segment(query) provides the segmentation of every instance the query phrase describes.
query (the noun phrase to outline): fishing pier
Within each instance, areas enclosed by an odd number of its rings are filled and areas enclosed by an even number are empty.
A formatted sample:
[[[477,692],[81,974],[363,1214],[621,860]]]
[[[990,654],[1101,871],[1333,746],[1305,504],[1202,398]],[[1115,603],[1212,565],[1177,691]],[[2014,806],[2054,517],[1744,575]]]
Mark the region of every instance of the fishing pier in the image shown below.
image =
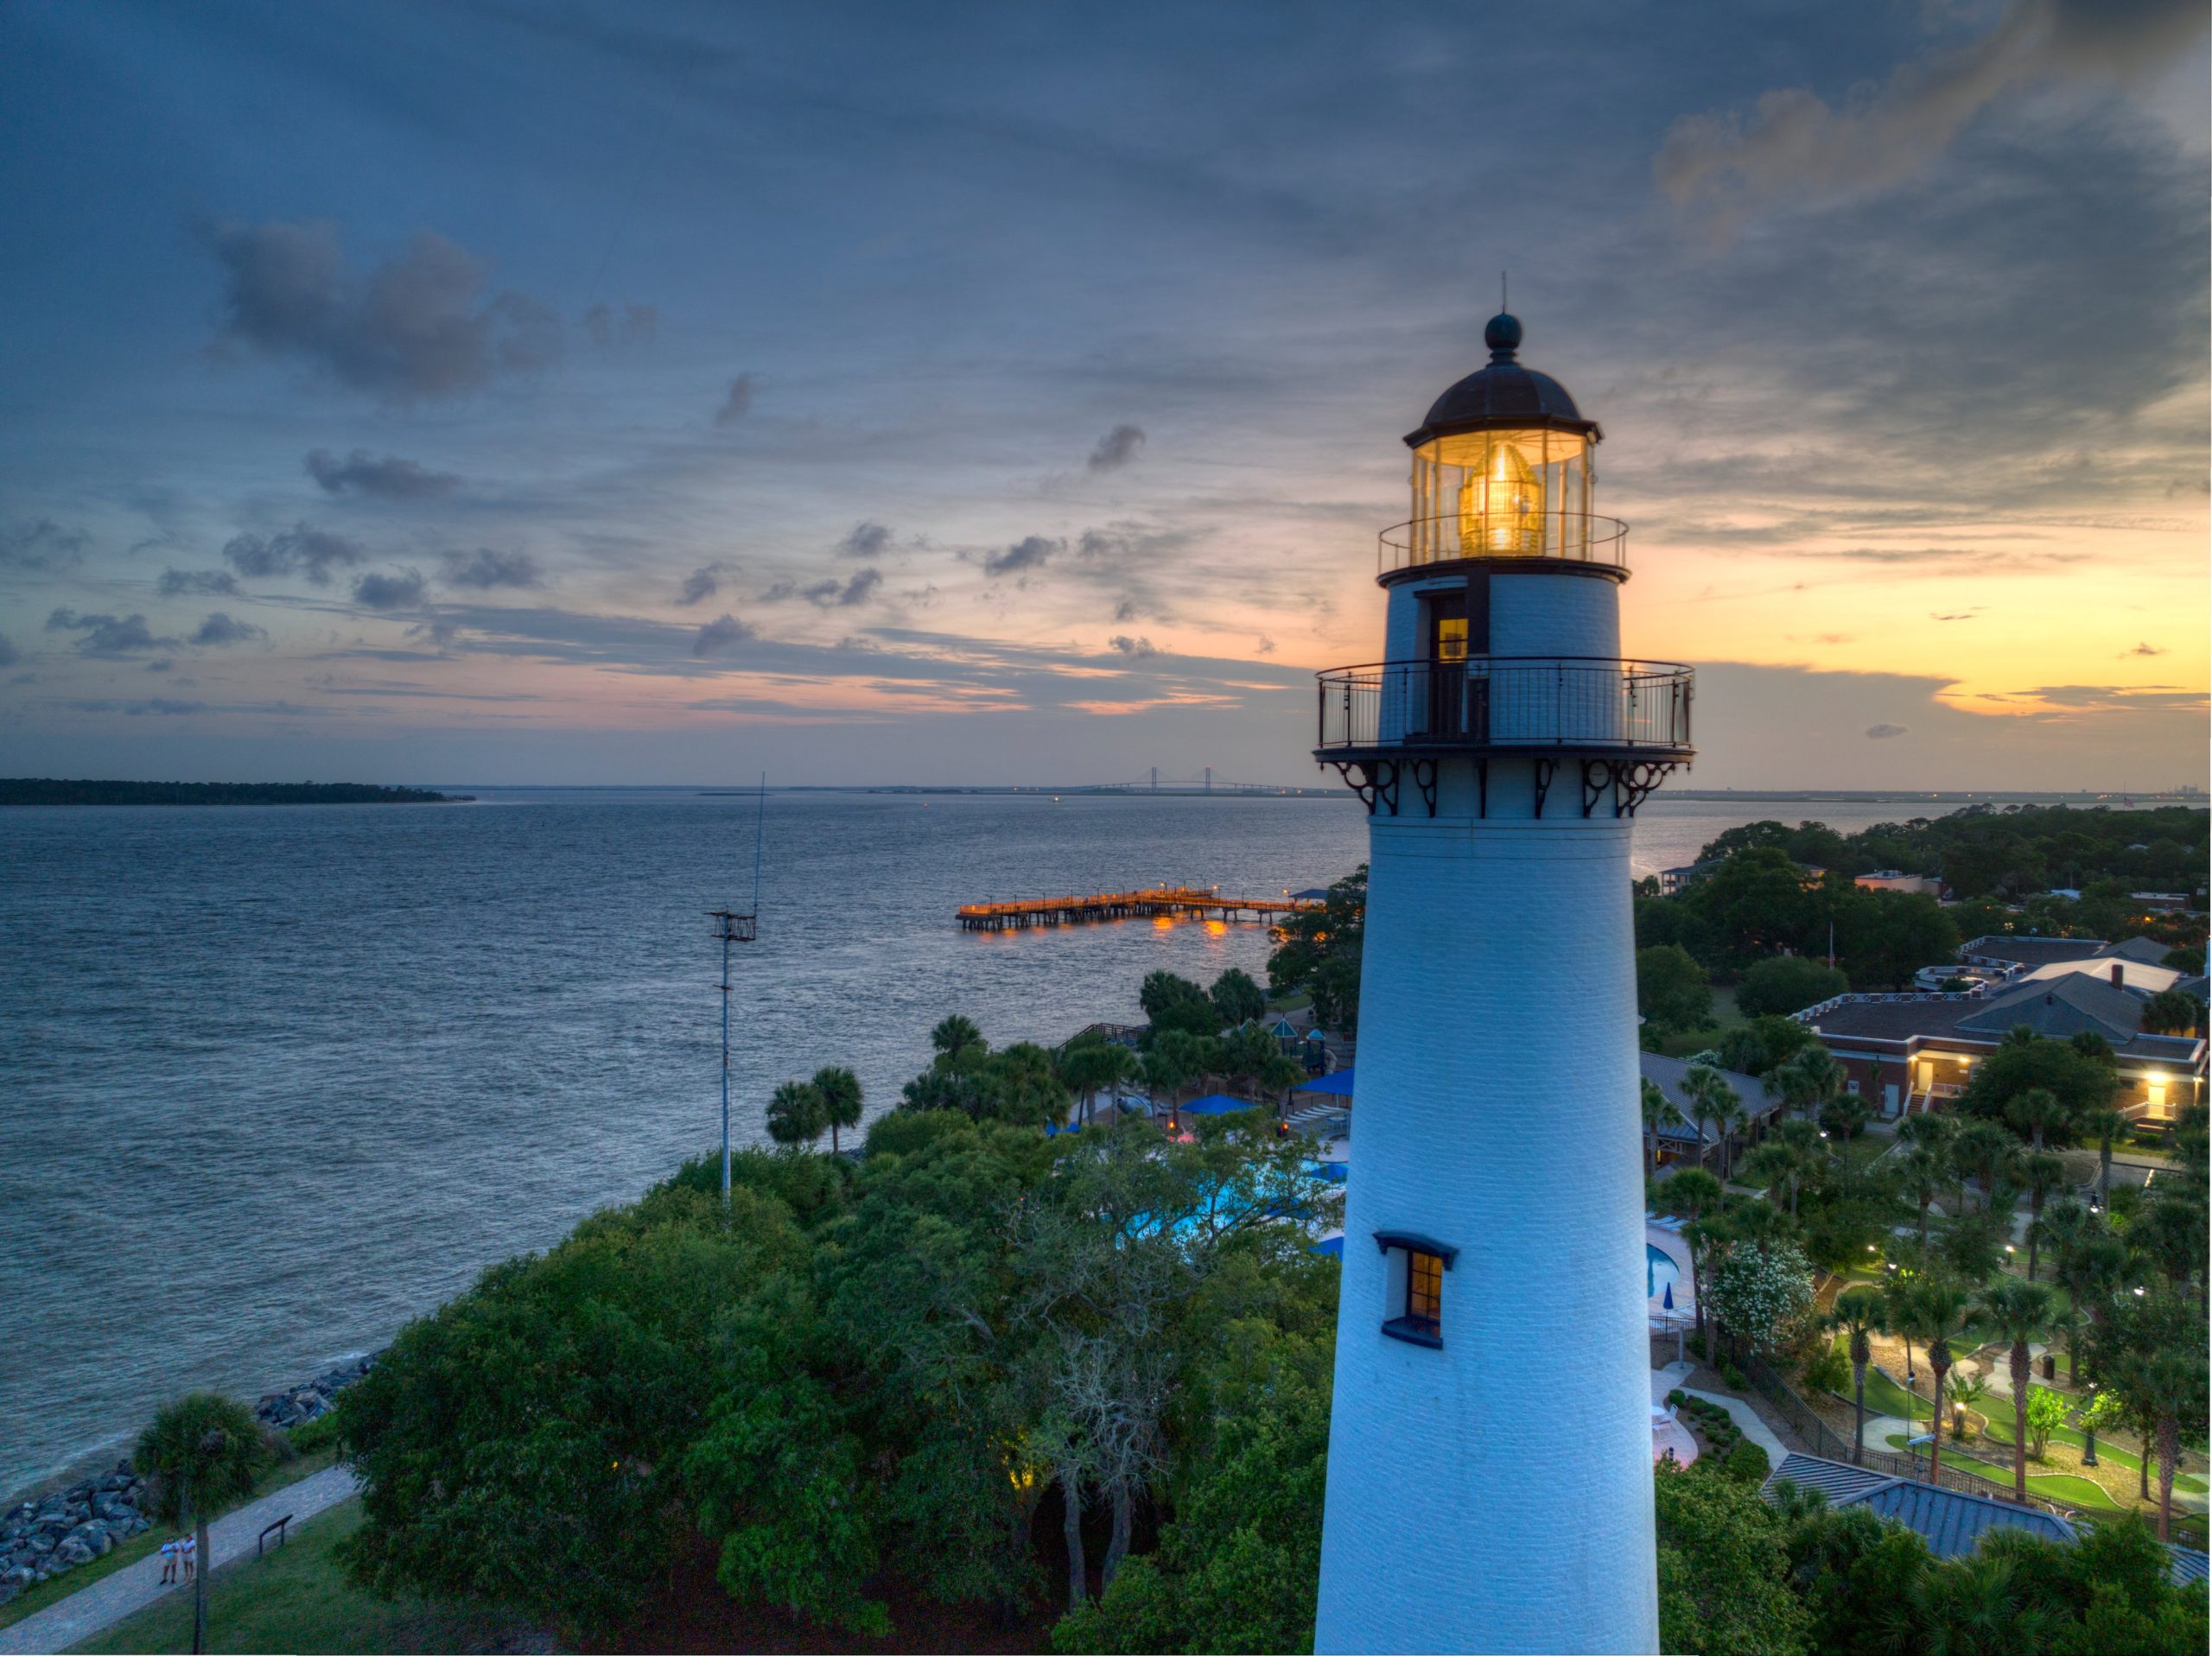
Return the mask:
[[[1321,899],[1306,898],[1225,896],[1211,888],[1157,887],[1129,891],[1058,896],[963,904],[957,912],[962,929],[973,931],[1001,931],[1139,918],[1195,918],[1274,923],[1279,917],[1326,906]]]

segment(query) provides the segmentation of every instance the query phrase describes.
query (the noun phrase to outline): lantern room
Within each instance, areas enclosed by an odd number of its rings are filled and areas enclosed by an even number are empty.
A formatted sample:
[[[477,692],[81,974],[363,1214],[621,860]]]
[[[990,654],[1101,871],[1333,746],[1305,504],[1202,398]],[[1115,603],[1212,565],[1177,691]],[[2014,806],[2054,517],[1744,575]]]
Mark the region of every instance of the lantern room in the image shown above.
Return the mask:
[[[1453,384],[1435,402],[1421,428],[1404,439],[1413,451],[1411,520],[1383,536],[1383,572],[1468,559],[1558,559],[1618,562],[1619,525],[1592,514],[1592,448],[1603,435],[1596,422],[1583,418],[1564,386],[1517,362],[1521,321],[1503,313],[1488,322],[1484,337],[1491,353],[1490,365]]]

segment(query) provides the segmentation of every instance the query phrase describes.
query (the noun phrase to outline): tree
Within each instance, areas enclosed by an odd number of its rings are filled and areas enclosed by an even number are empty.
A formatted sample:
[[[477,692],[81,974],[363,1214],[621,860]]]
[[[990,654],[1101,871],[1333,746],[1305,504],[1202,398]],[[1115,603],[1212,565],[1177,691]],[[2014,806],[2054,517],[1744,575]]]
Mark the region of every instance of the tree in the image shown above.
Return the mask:
[[[1747,1174],[1766,1180],[1787,1192],[1786,1209],[1793,1219],[1797,1215],[1801,1192],[1808,1181],[1819,1176],[1826,1168],[1827,1158],[1819,1130],[1809,1121],[1792,1120],[1783,1123],[1745,1161]]]
[[[1702,1247],[1696,1234],[1706,1216],[1719,1212],[1726,1195],[1719,1180],[1699,1166],[1679,1170],[1659,1186],[1659,1201],[1666,1213],[1686,1220],[1683,1234],[1689,1246],[1693,1273],[1693,1291],[1698,1329],[1701,1334],[1706,1325],[1706,1307],[1701,1265]]]
[[[2112,1157],[2114,1143],[2128,1126],[2126,1119],[2107,1097],[2085,1107],[2075,1119],[2075,1128],[2084,1138],[2096,1144],[2099,1152],[2098,1206],[2108,1209],[2110,1205]]]
[[[960,1014],[950,1014],[939,1022],[931,1031],[931,1040],[933,1050],[946,1058],[957,1061],[971,1050],[986,1049],[986,1044],[977,1026],[973,1021]]]
[[[2038,1088],[2058,1098],[2066,1121],[2077,1120],[2111,1098],[2117,1081],[2111,1063],[2083,1051],[2071,1043],[2040,1037],[2023,1029],[2007,1037],[1999,1048],[1977,1064],[1956,1106],[1964,1115],[2001,1122],[2009,1120],[2011,1104],[2017,1096]],[[2046,1131],[2052,1141],[2063,1142],[2068,1134],[2056,1125]]]
[[[1904,1302],[1902,1321],[1922,1340],[1935,1386],[1930,1395],[1940,1402],[1944,1383],[1953,1363],[1952,1342],[1967,1328],[1971,1301],[1967,1291],[1961,1285],[1942,1277],[1923,1277],[1912,1283]],[[1942,1437],[1942,1411],[1937,1405],[1931,1428],[1929,1481],[1937,1482]]]
[[[2157,1290],[2143,1296],[2126,1296],[2108,1317],[2094,1355],[2101,1380],[2117,1393],[2132,1415],[2151,1424],[2144,1445],[2146,1465],[2155,1447],[2158,1465],[2158,1538],[2162,1542],[2170,1539],[2173,1483],[2183,1444],[2204,1442],[2209,1399],[2202,1308],[2179,1295]]]
[[[1636,960],[1638,1012],[1651,1029],[1661,1033],[1685,1031],[1708,1026],[1713,1022],[1710,982],[1707,970],[1678,945],[1665,945],[1637,950]]]
[[[1363,863],[1347,878],[1332,885],[1320,910],[1304,910],[1287,917],[1275,932],[1279,945],[1268,960],[1269,990],[1279,998],[1303,991],[1310,995],[1318,1026],[1337,1030],[1347,1038],[1357,1038],[1368,871]]]
[[[861,1085],[855,1071],[842,1066],[825,1066],[816,1072],[811,1083],[823,1101],[825,1118],[832,1138],[833,1155],[839,1152],[839,1129],[857,1126],[862,1119],[863,1094]]]
[[[2050,1435],[2065,1424],[2072,1405],[2065,1394],[2048,1386],[2032,1385],[2029,1387],[2024,1418],[2029,1456],[2040,1461],[2045,1457]]]
[[[1218,975],[1207,993],[1223,1026],[1237,1026],[1262,1016],[1266,1009],[1266,997],[1257,983],[1240,968],[1230,968]]]
[[[1767,1080],[1770,1090],[1779,1086],[1779,1072],[1809,1047],[1817,1045],[1817,1037],[1807,1025],[1792,1018],[1765,1014],[1724,1031],[1716,1050],[1722,1068]]]
[[[1847,1083],[1847,1071],[1824,1048],[1815,1043],[1805,1046],[1773,1071],[1769,1082],[1783,1101],[1785,1107],[1808,1116],[1817,1116],[1832,1101],[1843,1095]]]
[[[2030,1200],[2030,1221],[2026,1231],[2029,1247],[2029,1278],[2031,1283],[2037,1279],[2044,1228],[2040,1221],[2049,1196],[2064,1187],[2064,1164],[2056,1155],[2040,1153],[2024,1157],[2018,1167],[2018,1178]]]
[[[1135,1078],[1138,1068],[1135,1055],[1125,1047],[1098,1037],[1072,1042],[1061,1054],[1058,1069],[1064,1083],[1082,1098],[1081,1121],[1086,1126],[1092,1120],[1094,1101],[1100,1091],[1114,1089]]]
[[[1985,1212],[1993,1200],[1997,1176],[2013,1151],[2015,1141],[2009,1133],[1993,1121],[1970,1122],[1955,1138],[1949,1148],[1953,1168],[1961,1179],[1973,1178],[1980,1183]]]
[[[2177,989],[2171,988],[2152,994],[2142,1007],[2140,1028],[2146,1032],[2185,1035],[2196,1030],[2206,1022],[2206,1004]]]
[[[1710,1054],[1700,1054],[1692,1059],[1678,1083],[1686,1101],[1686,1111],[1700,1128],[1700,1153],[1702,1160],[1704,1129],[1710,1123],[1722,1151],[1724,1170],[1720,1178],[1724,1185],[1727,1180],[1726,1120],[1733,1113],[1740,1114],[1741,1105],[1732,1086],[1709,1060]]]
[[[154,1517],[176,1530],[190,1520],[194,1529],[194,1652],[205,1648],[207,1577],[213,1563],[208,1536],[210,1520],[248,1496],[270,1454],[258,1422],[246,1405],[214,1393],[190,1393],[161,1409],[138,1437],[131,1456],[135,1469],[152,1484]]]
[[[1847,992],[1850,986],[1847,974],[1817,959],[1796,955],[1779,955],[1756,961],[1744,974],[1735,992],[1738,1008],[1748,1018],[1794,1013]]]
[[[1977,1300],[1977,1310],[1993,1340],[2007,1347],[2014,1405],[2015,1498],[2024,1505],[2027,1501],[2026,1465],[2029,1424],[2031,1343],[2043,1339],[2050,1328],[2052,1299],[2048,1291],[2037,1284],[2005,1279],[1985,1289]]]
[[[1700,1468],[1681,1470],[1664,1465],[1655,1469],[1661,1648],[1670,1651],[1698,1651],[1707,1656],[1796,1656],[1803,1650],[1808,1617],[1789,1586],[1789,1561],[1777,1523],[1751,1485],[1711,1475]]]
[[[1897,1177],[1903,1191],[1915,1202],[1917,1212],[1918,1242],[1924,1250],[1928,1241],[1928,1215],[1932,1202],[1951,1183],[1945,1160],[1938,1152],[1924,1144],[1910,1145],[1897,1160]]]
[[[1820,1106],[1819,1120],[1823,1130],[1839,1141],[1847,1141],[1856,1138],[1866,1130],[1872,1119],[1872,1113],[1866,1100],[1859,1094],[1840,1091]]]
[[[1658,1165],[1658,1133],[1669,1121],[1679,1119],[1679,1114],[1662,1088],[1648,1078],[1641,1078],[1639,1088],[1640,1114],[1644,1140],[1647,1172],[1656,1172]]]
[[[1211,1036],[1222,1028],[1225,1020],[1216,1003],[1200,985],[1163,968],[1147,973],[1140,988],[1139,1001],[1155,1032],[1181,1031],[1197,1037]]]
[[[1810,1265],[1796,1244],[1783,1240],[1764,1247],[1740,1242],[1730,1247],[1710,1272],[1707,1291],[1715,1318],[1734,1336],[1748,1342],[1751,1348],[1770,1355],[1785,1347],[1802,1326],[1815,1303]]]
[[[766,1124],[771,1139],[785,1146],[813,1142],[830,1127],[830,1107],[821,1090],[811,1082],[791,1081],[778,1085],[767,1108]]]
[[[1884,1296],[1870,1285],[1858,1285],[1840,1292],[1825,1318],[1826,1325],[1847,1334],[1853,1380],[1854,1427],[1853,1463],[1863,1465],[1866,1373],[1871,1361],[1871,1334],[1886,1330]]]
[[[1904,989],[1920,968],[1955,956],[1961,941],[1953,921],[1934,898],[1923,894],[1879,891],[1866,892],[1845,906],[1840,917],[1839,939],[1853,984]]]
[[[2039,1152],[2044,1149],[2046,1133],[2064,1134],[2071,1116],[2064,1102],[2053,1092],[2044,1087],[2029,1087],[2005,1101],[2005,1120]]]

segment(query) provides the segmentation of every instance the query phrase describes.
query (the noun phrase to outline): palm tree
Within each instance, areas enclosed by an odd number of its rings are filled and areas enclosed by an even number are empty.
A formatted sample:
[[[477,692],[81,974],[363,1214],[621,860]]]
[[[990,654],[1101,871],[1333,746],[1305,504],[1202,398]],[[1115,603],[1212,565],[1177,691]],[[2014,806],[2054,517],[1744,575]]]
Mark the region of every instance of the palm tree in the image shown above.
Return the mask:
[[[774,1091],[766,1112],[766,1124],[771,1138],[782,1145],[791,1145],[815,1141],[830,1126],[827,1103],[818,1088],[810,1082],[793,1081],[780,1084]]]
[[[862,1086],[854,1070],[840,1066],[827,1066],[817,1071],[810,1083],[823,1097],[834,1155],[839,1152],[839,1128],[857,1126],[861,1118],[863,1105]]]
[[[2060,1158],[2048,1152],[2031,1153],[2023,1159],[2018,1169],[2020,1182],[2029,1196],[2031,1216],[2026,1234],[2030,1249],[2029,1281],[2037,1280],[2043,1226],[2041,1221],[2047,1198],[2064,1185],[2064,1166]]]
[[[2045,1148],[2045,1133],[2066,1127],[2071,1113],[2056,1094],[2045,1088],[2028,1088],[2012,1098],[2005,1106],[2005,1115],[2013,1126],[2028,1136],[2031,1148],[2039,1152]]]
[[[2016,1142],[2012,1134],[1994,1121],[1977,1120],[1958,1133],[1950,1147],[1952,1164],[1962,1180],[1973,1177],[1983,1186],[1985,1212],[1997,1173]]]
[[[1724,1184],[1731,1181],[1732,1175],[1732,1158],[1735,1135],[1747,1126],[1750,1120],[1749,1112],[1739,1095],[1724,1082],[1721,1094],[1716,1101],[1716,1123],[1721,1133],[1722,1178]]]
[[[205,1646],[207,1580],[213,1564],[208,1537],[210,1518],[248,1495],[270,1453],[259,1424],[245,1405],[212,1393],[194,1393],[162,1408],[142,1433],[133,1450],[133,1463],[154,1485],[156,1517],[177,1529],[190,1517],[195,1531],[194,1653]]]
[[[1925,1144],[1916,1144],[1899,1158],[1897,1173],[1904,1192],[1915,1199],[1918,1214],[1918,1237],[1923,1250],[1926,1245],[1929,1210],[1933,1201],[1950,1183],[1941,1154]]]
[[[1647,1174],[1656,1172],[1658,1164],[1658,1135],[1660,1128],[1668,1120],[1680,1115],[1662,1088],[1647,1077],[1640,1082],[1640,1108],[1647,1164]]]
[[[1883,1326],[1900,1337],[1904,1346],[1907,1361],[1905,1380],[1908,1393],[1916,1378],[1912,1354],[1917,1330],[1911,1317],[1912,1297],[1919,1278],[1893,1272],[1882,1285],[1883,1306]],[[1910,1426],[1910,1418],[1909,1403],[1907,1420]]]
[[[1143,1056],[1141,1065],[1143,1078],[1151,1094],[1155,1114],[1160,1094],[1165,1090],[1170,1101],[1170,1127],[1176,1126],[1176,1105],[1180,1088],[1191,1079],[1187,1038],[1179,1043],[1170,1035],[1164,1035],[1154,1039],[1151,1050]]]
[[[951,1014],[941,1020],[932,1030],[931,1038],[933,1050],[949,1058],[957,1059],[969,1048],[985,1046],[985,1043],[977,1025],[963,1015]]]
[[[1684,1235],[1690,1254],[1693,1273],[1692,1289],[1697,1326],[1701,1336],[1705,1328],[1706,1310],[1701,1277],[1701,1236],[1694,1235],[1704,1216],[1717,1212],[1724,1203],[1725,1191],[1719,1179],[1700,1168],[1685,1168],[1677,1171],[1659,1188],[1666,1212],[1685,1219]]]
[[[1787,1211],[1793,1219],[1797,1215],[1801,1192],[1806,1181],[1827,1164],[1821,1133],[1812,1122],[1795,1119],[1781,1124],[1771,1136],[1746,1158],[1746,1170],[1787,1189]]]
[[[2126,1129],[2126,1118],[2107,1101],[2101,1101],[2084,1110],[2075,1121],[2076,1129],[2085,1138],[2094,1140],[2099,1149],[2098,1206],[2109,1212],[2113,1148],[2117,1137]]]
[[[1978,1310],[1996,1341],[2008,1347],[2014,1410],[2015,1498],[2024,1506],[2027,1499],[2026,1475],[2027,1406],[2030,1381],[2030,1344],[2046,1336],[2051,1319],[2051,1295],[2040,1285],[2002,1278],[1983,1291],[1977,1302]]]
[[[2069,1196],[2050,1202],[2031,1228],[2031,1247],[2049,1246],[2054,1253],[2054,1277],[2069,1292],[2062,1315],[2069,1351],[2069,1384],[2079,1386],[2078,1290],[2075,1281],[2075,1265],[2080,1250],[2099,1233],[2099,1223],[2085,1205]]]
[[[1841,1065],[1821,1046],[1808,1045],[1777,1069],[1773,1076],[1786,1106],[1807,1116],[1816,1116],[1830,1101],[1842,1094],[1847,1083],[1847,1075]]]
[[[2124,1353],[2116,1367],[2115,1378],[2135,1401],[2137,1411],[2147,1430],[2143,1432],[2141,1463],[2146,1473],[2154,1449],[2158,1461],[2159,1494],[2157,1532],[2161,1543],[2170,1539],[2173,1482],[2178,1455],[2180,1423],[2185,1418],[2203,1419],[2206,1378],[2200,1339],[2192,1339],[2187,1347],[2163,1342],[2149,1348]]]
[[[1733,1091],[1713,1064],[1700,1061],[1707,1054],[1692,1060],[1679,1085],[1688,1104],[1688,1113],[1700,1130],[1700,1163],[1702,1158],[1704,1129],[1708,1122],[1719,1124],[1728,1107],[1737,1103]]]
[[[1859,1285],[1840,1293],[1824,1320],[1827,1327],[1847,1333],[1854,1386],[1854,1412],[1853,1464],[1863,1464],[1864,1397],[1866,1371],[1871,1361],[1871,1334],[1886,1330],[1886,1314],[1882,1292],[1870,1285]]]
[[[1933,1380],[1932,1397],[1936,1399],[1930,1449],[1929,1482],[1938,1482],[1942,1428],[1942,1400],[1945,1380],[1953,1364],[1951,1343],[1967,1326],[1971,1301],[1964,1286],[1944,1278],[1930,1277],[1914,1282],[1905,1304],[1906,1316],[1926,1350]]]

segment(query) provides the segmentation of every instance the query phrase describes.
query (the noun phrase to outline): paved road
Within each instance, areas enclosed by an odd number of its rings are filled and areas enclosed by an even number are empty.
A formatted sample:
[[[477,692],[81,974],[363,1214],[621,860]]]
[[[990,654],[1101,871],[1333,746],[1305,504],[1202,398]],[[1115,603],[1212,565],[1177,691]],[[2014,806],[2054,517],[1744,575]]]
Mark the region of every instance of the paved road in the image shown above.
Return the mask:
[[[60,1652],[111,1626],[168,1594],[185,1589],[160,1583],[161,1561],[157,1552],[113,1572],[39,1612],[0,1630],[0,1653]],[[270,1494],[216,1520],[210,1528],[208,1566],[219,1568],[242,1557],[251,1558],[261,1529],[287,1513],[300,1522],[353,1496],[359,1488],[350,1469],[334,1466]]]

